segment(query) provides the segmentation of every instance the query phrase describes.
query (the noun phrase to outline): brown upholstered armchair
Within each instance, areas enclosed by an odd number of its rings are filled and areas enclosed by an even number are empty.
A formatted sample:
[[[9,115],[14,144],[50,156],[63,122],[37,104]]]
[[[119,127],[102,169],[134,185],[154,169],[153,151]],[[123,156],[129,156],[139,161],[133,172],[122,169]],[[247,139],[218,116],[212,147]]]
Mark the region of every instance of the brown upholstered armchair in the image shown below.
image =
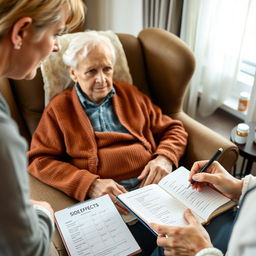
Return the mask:
[[[230,171],[237,159],[238,155],[238,150],[236,146],[228,140],[191,118],[183,112],[182,108],[185,92],[195,68],[195,60],[193,54],[185,44],[177,37],[170,33],[160,29],[152,28],[145,29],[136,37],[126,34],[118,34],[119,39],[123,45],[134,84],[151,97],[153,101],[162,108],[163,112],[174,118],[182,121],[189,135],[187,149],[185,154],[180,164],[190,168],[194,161],[204,159],[208,159],[217,148],[222,147],[224,151],[219,160],[224,167]],[[8,102],[10,106],[13,117],[17,122],[21,133],[27,140],[30,144],[31,137],[36,127],[44,108],[44,98],[43,83],[41,75],[40,73],[33,81],[17,81],[2,79],[0,82],[0,90]],[[54,210],[59,210],[75,203],[74,199],[70,198],[61,192],[40,182],[31,176],[31,197],[35,199],[48,201],[52,206]],[[54,246],[60,255],[67,255],[58,233],[56,230],[53,240]]]

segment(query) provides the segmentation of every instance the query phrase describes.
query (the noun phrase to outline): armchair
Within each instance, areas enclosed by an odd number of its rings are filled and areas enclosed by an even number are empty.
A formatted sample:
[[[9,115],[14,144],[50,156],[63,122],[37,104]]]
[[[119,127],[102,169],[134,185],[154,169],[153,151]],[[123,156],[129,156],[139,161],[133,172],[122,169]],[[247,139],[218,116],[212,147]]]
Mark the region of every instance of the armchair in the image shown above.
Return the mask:
[[[141,30],[138,37],[126,34],[118,34],[126,55],[133,82],[142,91],[150,96],[155,103],[161,107],[164,113],[174,118],[182,121],[189,135],[186,152],[180,164],[190,168],[195,160],[208,159],[217,148],[222,147],[224,152],[218,161],[230,172],[237,159],[238,155],[238,148],[228,140],[206,127],[196,121],[183,112],[182,107],[185,93],[189,82],[195,67],[195,60],[193,54],[189,49],[179,38],[168,32],[160,29],[152,28]],[[21,133],[27,140],[30,144],[31,137],[38,123],[44,108],[44,96],[42,75],[39,72],[36,78],[31,81],[18,81],[3,79],[0,82],[0,90],[6,99],[10,106],[12,115],[18,124]],[[30,183],[31,197],[35,199],[48,201],[52,206],[55,211],[70,206],[76,202],[74,199],[70,198],[63,193],[49,186],[30,176]],[[53,240],[54,249],[50,252],[58,255],[66,255],[65,249],[58,232],[56,230]]]

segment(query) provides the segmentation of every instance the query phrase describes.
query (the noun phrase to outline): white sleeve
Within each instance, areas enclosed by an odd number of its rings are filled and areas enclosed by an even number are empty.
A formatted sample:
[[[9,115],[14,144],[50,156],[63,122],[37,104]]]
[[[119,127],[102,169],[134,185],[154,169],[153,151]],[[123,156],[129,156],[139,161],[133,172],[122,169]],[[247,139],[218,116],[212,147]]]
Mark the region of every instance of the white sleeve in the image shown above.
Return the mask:
[[[198,252],[195,256],[223,256],[223,254],[219,249],[215,248],[206,248]]]
[[[246,176],[242,179],[243,181],[242,193],[240,199],[240,203],[241,201],[241,200],[246,192],[247,191],[251,188],[256,185],[256,177],[252,175],[248,175]]]
[[[252,190],[246,197],[244,202],[241,208],[235,224],[232,232],[227,251],[227,255],[232,256],[249,256],[256,255],[256,238],[255,240],[256,234],[256,217],[255,219],[256,213],[256,189]]]

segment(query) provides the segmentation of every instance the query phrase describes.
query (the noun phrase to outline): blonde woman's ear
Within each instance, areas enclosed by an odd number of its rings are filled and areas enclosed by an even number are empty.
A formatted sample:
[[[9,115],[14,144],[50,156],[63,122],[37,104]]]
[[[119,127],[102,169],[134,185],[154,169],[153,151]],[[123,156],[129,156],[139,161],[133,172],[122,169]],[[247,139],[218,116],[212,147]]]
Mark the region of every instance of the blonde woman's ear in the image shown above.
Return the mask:
[[[23,17],[19,19],[18,19],[14,25],[12,29],[11,36],[11,41],[15,49],[19,50],[21,48],[23,40],[28,34],[31,27],[32,21],[33,20],[29,17]]]

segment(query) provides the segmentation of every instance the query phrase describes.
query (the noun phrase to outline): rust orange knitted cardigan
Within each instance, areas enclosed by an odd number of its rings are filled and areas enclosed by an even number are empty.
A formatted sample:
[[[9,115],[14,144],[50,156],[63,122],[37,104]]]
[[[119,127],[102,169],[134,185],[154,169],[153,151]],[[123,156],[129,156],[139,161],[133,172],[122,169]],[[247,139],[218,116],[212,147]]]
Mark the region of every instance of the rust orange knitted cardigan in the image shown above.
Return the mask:
[[[85,200],[89,188],[96,178],[111,178],[116,181],[136,177],[140,174],[147,162],[157,155],[163,155],[169,158],[177,168],[179,159],[183,155],[187,141],[187,135],[180,121],[174,120],[167,116],[162,114],[160,108],[152,104],[150,99],[139,91],[135,86],[115,81],[114,85],[116,92],[112,99],[114,108],[118,118],[124,127],[126,127],[130,134],[110,132],[94,132],[89,119],[82,107],[74,88],[65,91],[53,99],[46,108],[32,139],[30,152],[28,152],[29,162],[29,172],[37,178],[46,183],[62,191],[68,195],[80,201]]]

